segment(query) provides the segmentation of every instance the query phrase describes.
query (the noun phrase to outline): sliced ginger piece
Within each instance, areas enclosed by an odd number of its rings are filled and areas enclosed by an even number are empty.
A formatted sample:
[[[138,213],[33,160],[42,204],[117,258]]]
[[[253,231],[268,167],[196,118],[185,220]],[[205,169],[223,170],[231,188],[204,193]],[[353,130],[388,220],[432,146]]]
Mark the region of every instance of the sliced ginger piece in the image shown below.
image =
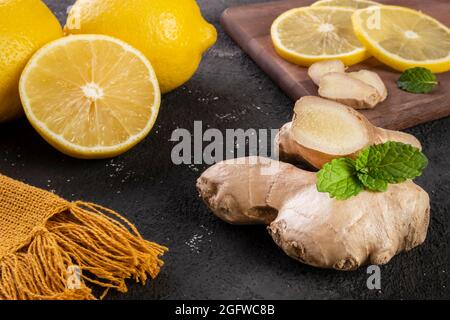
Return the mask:
[[[384,83],[378,74],[372,71],[366,70],[361,70],[357,72],[346,73],[352,78],[360,80],[370,85],[375,88],[378,92],[380,96],[380,102],[381,102],[387,99],[388,93],[387,89]]]
[[[326,163],[336,158],[343,157],[354,158],[364,148],[370,145],[393,141],[405,143],[421,149],[421,143],[413,136],[406,133],[379,128],[374,126],[359,112],[345,105],[318,97],[307,96],[300,99],[295,105],[293,122],[282,127],[277,138],[281,158],[296,161],[306,161],[316,168],[320,168]]]
[[[281,143],[280,148],[281,153],[289,153],[295,157],[297,153],[302,156],[306,161],[317,167],[321,167],[326,163],[337,157],[341,157],[351,155],[369,145],[373,136],[372,128],[368,126],[362,117],[360,118],[354,110],[338,103],[318,97],[308,97],[301,98],[297,103],[294,110],[294,118],[291,126],[289,132],[285,132],[281,131],[280,136],[282,137],[287,134],[291,138],[285,138],[286,142]]]
[[[346,73],[346,69],[344,63],[339,60],[328,60],[315,63],[308,69],[308,74],[314,83],[320,87],[319,94],[323,97],[343,103],[358,109],[369,109],[374,107],[380,102],[386,100],[388,93],[385,84],[377,73],[367,70],[361,70],[357,72]],[[325,77],[325,82],[321,84],[321,80]]]
[[[346,68],[344,64],[341,60],[324,60],[326,61],[322,61],[312,64],[308,70],[308,74],[309,76],[316,85],[319,86],[321,78],[326,74],[333,72],[340,73],[345,73]]]
[[[376,88],[360,80],[354,78],[344,73],[332,72],[333,73],[328,73],[323,76],[320,81],[319,94],[322,97],[342,103],[357,109],[372,109],[381,101],[381,97]]]
[[[295,113],[292,130],[296,141],[306,147],[320,151],[328,154],[339,155],[345,155],[350,154],[366,146],[370,141],[370,128],[353,113],[342,107],[336,103],[316,97],[304,97],[296,104]]]

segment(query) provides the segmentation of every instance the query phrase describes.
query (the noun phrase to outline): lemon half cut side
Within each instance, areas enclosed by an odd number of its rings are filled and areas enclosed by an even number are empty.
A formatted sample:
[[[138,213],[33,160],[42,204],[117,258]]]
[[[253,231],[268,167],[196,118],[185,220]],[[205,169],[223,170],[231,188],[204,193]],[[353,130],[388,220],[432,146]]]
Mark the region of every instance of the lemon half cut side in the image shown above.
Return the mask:
[[[38,51],[27,64],[20,80],[19,89],[26,116],[33,126],[44,139],[61,152],[73,157],[91,159],[114,157],[130,149],[147,136],[155,123],[159,110],[161,98],[159,86],[151,64],[143,54],[123,41],[105,35],[77,35],[63,38],[50,43]]]

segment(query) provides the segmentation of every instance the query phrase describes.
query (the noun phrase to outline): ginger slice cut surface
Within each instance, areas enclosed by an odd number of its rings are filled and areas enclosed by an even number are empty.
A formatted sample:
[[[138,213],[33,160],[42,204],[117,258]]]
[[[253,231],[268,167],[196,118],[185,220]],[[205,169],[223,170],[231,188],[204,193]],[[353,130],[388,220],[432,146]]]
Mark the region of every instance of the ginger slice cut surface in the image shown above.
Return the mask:
[[[361,71],[346,73],[352,78],[360,80],[373,87],[376,89],[380,96],[380,102],[381,102],[387,99],[388,93],[387,89],[384,83],[378,74],[374,72],[367,70],[359,70]]]
[[[366,70],[362,70],[355,72],[346,73],[346,68],[343,62],[339,60],[328,60],[315,63],[308,68],[308,75],[319,88],[319,96],[345,104],[356,109],[369,109],[373,108],[379,103],[387,99],[388,93],[387,88],[379,75],[372,71]]]
[[[292,129],[293,136],[296,141],[305,147],[324,153],[338,155],[347,155],[355,152],[366,146],[370,142],[369,137],[369,133],[364,121],[346,107],[334,102],[316,97],[304,97],[296,104],[295,113]]]
[[[345,73],[346,68],[343,62],[339,60],[327,60],[319,62],[312,64],[308,70],[308,74],[309,76],[316,85],[319,86],[321,78],[326,74],[333,72],[340,73]]]
[[[354,78],[346,74],[335,72],[328,73],[323,76],[320,81],[319,91],[319,95],[324,98],[345,104],[356,109],[372,109],[381,101],[381,97],[376,88],[360,80]]]
[[[362,114],[350,107],[339,103],[318,97],[306,96],[297,101],[293,121],[284,125],[277,136],[276,141],[279,147],[281,159],[296,162],[306,162],[319,169],[326,163],[336,158],[345,157],[355,158],[362,149],[370,145],[393,141],[405,143],[421,149],[421,143],[412,135],[406,133],[378,128],[371,124]]]

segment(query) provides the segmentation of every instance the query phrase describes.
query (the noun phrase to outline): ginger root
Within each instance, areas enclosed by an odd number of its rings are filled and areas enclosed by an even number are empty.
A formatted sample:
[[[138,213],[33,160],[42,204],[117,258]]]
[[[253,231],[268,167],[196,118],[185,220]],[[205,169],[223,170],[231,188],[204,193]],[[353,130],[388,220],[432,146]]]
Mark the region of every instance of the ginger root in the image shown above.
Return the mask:
[[[347,75],[355,79],[357,79],[375,88],[377,91],[380,97],[380,102],[385,101],[388,95],[388,92],[386,87],[384,83],[378,74],[374,72],[366,70],[359,70],[361,71],[347,73]]]
[[[370,145],[393,141],[405,143],[421,149],[421,144],[415,137],[406,133],[379,128],[374,126],[359,112],[345,105],[318,97],[306,96],[297,101],[294,111],[293,121],[283,126],[280,131],[276,140],[279,146],[280,158],[284,160],[299,161],[303,160],[320,169],[326,163],[336,158],[345,157],[355,158],[359,151]]]
[[[320,85],[320,81],[321,79],[325,74],[334,72],[335,73],[345,73],[346,68],[344,64],[341,60],[325,60],[313,64],[309,67],[308,72],[309,77],[311,78],[314,83],[318,86]]]
[[[381,97],[376,88],[362,81],[343,73],[328,73],[321,78],[319,89],[319,95],[324,98],[345,104],[354,108],[355,109],[372,109],[381,101]]]
[[[421,244],[426,238],[430,210],[428,194],[422,189],[411,181],[389,186],[388,192],[378,193],[363,191],[357,196],[345,201],[341,201],[330,198],[328,194],[318,192],[316,186],[316,175],[285,163],[256,157],[246,158],[246,163],[236,163],[236,160],[224,161],[206,170],[198,180],[197,187],[200,195],[208,206],[219,218],[234,224],[269,224],[268,230],[274,241],[291,257],[312,266],[342,270],[353,270],[364,264],[385,264],[396,254],[413,248]]]
[[[357,109],[369,109],[373,108],[379,103],[387,99],[388,93],[385,85],[379,75],[374,72],[366,70],[361,70],[357,72],[346,73],[345,65],[339,60],[328,60],[315,63],[309,67],[308,74],[315,84],[319,86],[319,96],[342,103]]]

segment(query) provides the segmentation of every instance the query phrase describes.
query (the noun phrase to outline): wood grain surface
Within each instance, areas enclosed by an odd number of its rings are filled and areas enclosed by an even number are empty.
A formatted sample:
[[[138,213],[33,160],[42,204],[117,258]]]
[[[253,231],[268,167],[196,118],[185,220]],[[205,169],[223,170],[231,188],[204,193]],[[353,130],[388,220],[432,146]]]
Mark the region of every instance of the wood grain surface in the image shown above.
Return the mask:
[[[289,96],[295,100],[306,95],[317,95],[317,89],[307,75],[307,69],[290,63],[278,56],[273,47],[270,35],[270,28],[273,21],[283,12],[292,8],[310,5],[314,1],[308,0],[282,0],[228,8],[222,13],[221,23],[225,30],[234,40],[274,81]],[[383,65],[374,58],[370,58],[364,62],[350,68],[350,72],[362,69],[368,69],[377,72],[385,82],[389,91],[389,98],[374,109],[362,111],[373,124],[390,129],[403,129],[444,117],[450,116],[450,72],[438,75],[440,85],[430,94],[412,94],[399,90],[396,85],[400,73]],[[403,5],[420,10],[436,18],[448,26],[450,25],[450,2],[446,0],[387,0],[379,2],[387,4]]]

